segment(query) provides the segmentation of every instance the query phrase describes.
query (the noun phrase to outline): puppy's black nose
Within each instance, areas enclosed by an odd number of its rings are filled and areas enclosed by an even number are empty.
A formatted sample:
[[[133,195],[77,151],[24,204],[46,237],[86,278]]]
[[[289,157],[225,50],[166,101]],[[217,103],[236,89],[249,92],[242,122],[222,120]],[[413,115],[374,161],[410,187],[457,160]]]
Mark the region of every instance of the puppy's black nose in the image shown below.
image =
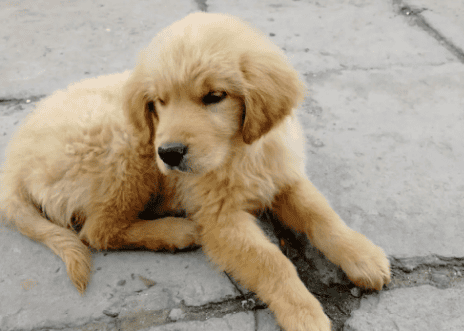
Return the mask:
[[[167,143],[162,145],[158,149],[158,154],[162,161],[167,165],[171,167],[177,167],[181,166],[184,156],[187,153],[188,147],[180,143]]]

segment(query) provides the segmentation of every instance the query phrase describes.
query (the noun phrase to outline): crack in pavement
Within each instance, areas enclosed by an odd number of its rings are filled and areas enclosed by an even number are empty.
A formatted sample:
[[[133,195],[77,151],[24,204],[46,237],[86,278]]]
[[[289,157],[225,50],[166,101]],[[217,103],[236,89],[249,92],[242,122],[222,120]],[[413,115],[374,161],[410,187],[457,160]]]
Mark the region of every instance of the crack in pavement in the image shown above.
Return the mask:
[[[57,328],[50,327],[50,326],[32,329],[31,331],[53,331],[57,330],[68,331],[103,331],[135,331],[145,329],[149,327],[175,323],[175,322],[204,321],[213,318],[220,318],[229,314],[241,312],[254,311],[266,308],[266,306],[256,298],[254,294],[250,293],[249,294],[215,303],[210,303],[200,306],[187,306],[183,304],[177,307],[158,310],[139,310],[131,314],[127,314],[124,316],[115,316],[109,321],[104,321],[96,320],[92,322],[77,326],[68,326]],[[253,302],[253,305],[244,304],[244,302]]]
[[[360,309],[361,300],[377,292],[356,287],[347,278],[340,268],[330,262],[310,244],[305,235],[296,233],[289,229],[284,229],[279,221],[272,229],[268,228],[266,233],[277,235],[272,240],[295,265],[300,277],[310,292],[314,294],[321,303],[325,312],[333,322],[333,330],[341,331],[354,310]],[[187,306],[183,303],[159,310],[139,310],[127,312],[120,314],[119,310],[109,310],[102,316],[81,326],[52,327],[33,329],[33,331],[45,330],[82,331],[100,330],[107,331],[133,331],[140,330],[155,326],[179,322],[202,321],[212,318],[221,318],[226,315],[241,312],[255,312],[268,307],[253,294],[240,287],[226,273],[241,295],[223,301],[210,303],[200,306]],[[384,291],[396,290],[428,284],[440,288],[448,288],[464,283],[464,257],[448,257],[436,255],[400,258],[390,257],[392,276],[392,281],[389,285],[384,287]],[[146,286],[158,286],[151,281],[144,278]]]
[[[32,96],[25,98],[4,98],[0,99],[0,116],[8,116],[13,114],[19,112],[23,111],[25,109],[23,105],[27,104],[31,104],[35,103],[39,101],[46,96],[44,95],[40,95],[38,96]]]
[[[399,14],[409,18],[413,23],[422,29],[435,39],[442,45],[447,49],[454,55],[455,55],[460,62],[464,63],[464,51],[453,43],[441,33],[430,24],[421,13],[423,11],[428,9],[424,8],[416,8],[409,5],[402,0],[392,0],[393,5],[397,12]]]
[[[453,287],[464,281],[464,258],[450,257],[446,257],[434,255],[428,256],[404,258],[399,258],[391,257],[390,259],[392,274],[392,282],[384,289],[389,290],[408,287],[415,287],[423,285],[430,285],[441,289]]]
[[[351,283],[341,269],[326,259],[318,250],[311,246],[305,235],[299,234],[285,227],[271,216],[267,220],[274,226],[274,232],[279,240],[285,241],[281,248],[286,256],[290,259],[297,268],[299,276],[311,293],[317,297],[333,324],[333,330],[340,331],[344,329],[344,325],[351,315],[352,311],[359,309],[361,300],[377,292],[360,288]],[[412,257],[401,258],[389,256],[392,274],[392,280],[390,284],[384,287],[384,291],[419,286],[428,284],[441,289],[455,286],[464,282],[464,257],[448,257],[436,255]]]
[[[241,312],[256,312],[267,307],[254,293],[250,292],[244,295],[218,302],[210,303],[200,306],[187,306],[182,302],[179,306],[158,310],[140,310],[123,316],[108,314],[112,318],[108,321],[96,320],[85,325],[56,328],[50,327],[42,327],[30,331],[53,331],[57,330],[68,331],[89,331],[93,330],[116,331],[136,331],[151,327],[179,322],[204,321],[213,318],[220,318],[226,315]],[[392,282],[384,287],[383,291],[419,286],[427,284],[443,289],[451,287],[464,282],[464,258],[431,255],[429,256],[402,258],[390,257],[392,276]],[[321,302],[327,315],[331,318],[335,331],[341,331],[353,311],[359,308],[362,299],[376,292],[342,284],[334,284],[325,287],[326,294],[319,291],[311,291]]]
[[[299,258],[291,255],[296,253],[290,248],[289,257],[297,267],[300,277],[308,288],[317,298],[321,303],[326,313],[332,321],[334,331],[342,331],[346,322],[354,311],[360,307],[361,300],[377,292],[356,287],[348,281],[341,269],[327,261],[322,255],[311,254],[309,258],[304,256],[304,263],[300,254]],[[430,285],[442,289],[454,287],[464,283],[464,258],[452,257],[444,257],[436,255],[402,258],[390,257],[392,277],[391,283],[384,287],[383,291],[397,290],[424,285]],[[319,271],[314,269],[314,265],[322,266],[323,274]]]
[[[0,105],[20,104],[25,103],[27,104],[32,102],[36,102],[45,97],[45,95],[40,95],[38,96],[32,96],[24,98],[13,98],[9,99],[5,98],[0,98]]]

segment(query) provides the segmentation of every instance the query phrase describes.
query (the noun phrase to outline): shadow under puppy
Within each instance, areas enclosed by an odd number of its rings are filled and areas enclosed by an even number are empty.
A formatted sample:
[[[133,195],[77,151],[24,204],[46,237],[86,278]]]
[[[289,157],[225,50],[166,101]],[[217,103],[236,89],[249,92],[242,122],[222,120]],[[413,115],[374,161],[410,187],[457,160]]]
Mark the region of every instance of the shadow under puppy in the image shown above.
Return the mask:
[[[271,208],[283,223],[302,233],[330,260],[341,267],[356,285],[379,290],[390,281],[389,263],[383,251],[364,236],[348,228],[305,175],[304,138],[294,110],[302,99],[304,89],[295,70],[290,66],[283,53],[262,34],[234,17],[218,14],[194,13],[161,31],[141,54],[134,71],[82,81],[43,100],[14,136],[8,148],[2,181],[2,205],[22,233],[50,247],[66,264],[69,277],[80,292],[84,292],[91,273],[90,253],[85,243],[97,249],[139,247],[151,249],[180,248],[199,243],[212,261],[261,298],[275,314],[278,322],[285,330],[330,330],[330,322],[319,303],[304,286],[291,262],[267,238],[255,222],[254,215],[264,208]],[[156,213],[163,215],[185,210],[187,218],[167,217],[156,220],[141,220],[136,217],[152,194],[156,196]],[[78,234],[71,229],[76,224],[83,227]]]

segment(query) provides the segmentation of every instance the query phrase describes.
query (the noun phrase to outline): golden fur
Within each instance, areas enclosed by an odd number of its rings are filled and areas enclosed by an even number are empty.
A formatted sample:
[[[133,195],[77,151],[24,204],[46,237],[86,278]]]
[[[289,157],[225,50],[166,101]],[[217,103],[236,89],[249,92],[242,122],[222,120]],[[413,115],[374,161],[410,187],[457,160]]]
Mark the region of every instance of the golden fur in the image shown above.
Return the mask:
[[[266,237],[254,221],[253,213],[266,207],[272,208],[282,222],[300,232],[306,233],[311,242],[333,262],[340,266],[356,285],[379,289],[390,280],[389,264],[384,252],[362,235],[348,228],[306,177],[304,169],[304,139],[294,110],[302,99],[304,89],[295,70],[290,66],[282,52],[262,34],[237,19],[227,15],[196,13],[188,16],[160,32],[142,53],[134,71],[82,81],[54,94],[40,103],[12,139],[8,149],[1,190],[3,207],[22,233],[50,247],[65,262],[70,279],[80,292],[84,292],[91,273],[90,251],[83,242],[97,249],[139,247],[156,250],[162,248],[182,248],[199,243],[211,260],[266,302],[285,330],[330,330],[330,323],[321,306],[300,281],[294,266]],[[173,215],[184,209],[188,218],[168,217],[150,221],[136,219],[152,194],[157,198],[156,212],[160,215]],[[169,166],[161,158],[161,149],[174,143],[187,148],[180,165]],[[79,233],[72,228],[77,225],[83,227]]]

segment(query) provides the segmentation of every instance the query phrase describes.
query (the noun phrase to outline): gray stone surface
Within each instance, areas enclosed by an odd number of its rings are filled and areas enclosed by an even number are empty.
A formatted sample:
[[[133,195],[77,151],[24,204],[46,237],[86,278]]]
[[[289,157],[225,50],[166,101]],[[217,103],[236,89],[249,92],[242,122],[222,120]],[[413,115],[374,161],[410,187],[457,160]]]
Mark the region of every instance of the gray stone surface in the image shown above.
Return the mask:
[[[266,310],[261,310],[257,312],[256,313],[256,331],[280,331],[281,329],[276,323],[275,318],[273,314],[269,309],[264,309]]]
[[[464,234],[464,224],[462,215],[464,196],[464,147],[462,143],[464,122],[464,65],[457,63],[450,63],[438,66],[398,67],[388,69],[358,70],[345,70],[339,72],[308,76],[307,80],[311,93],[307,101],[308,106],[303,116],[304,126],[307,130],[309,155],[307,169],[312,179],[328,197],[332,204],[349,225],[371,238],[391,255],[399,257],[435,254],[451,256],[464,256],[462,241]]]
[[[134,65],[137,52],[163,27],[195,10],[230,13],[242,17],[267,33],[287,54],[308,86],[308,95],[302,107],[301,117],[308,141],[308,174],[348,225],[363,233],[385,249],[393,263],[393,281],[388,291],[372,294],[350,287],[341,272],[304,244],[304,255],[286,242],[284,250],[296,265],[304,282],[320,299],[336,330],[464,330],[463,305],[464,239],[464,148],[462,143],[464,136],[464,2],[460,0],[349,0],[253,1],[183,0],[167,2],[158,0],[114,1],[48,1],[20,0],[0,2],[0,152],[0,164],[4,159],[3,151],[13,131],[41,97],[80,79],[124,70]],[[94,254],[95,273],[84,297],[79,296],[68,279],[61,260],[46,248],[0,225],[0,331],[61,330],[67,331],[204,330],[245,330],[278,331],[273,315],[248,292],[209,265],[201,251],[176,254],[145,252],[113,252]]]
[[[27,115],[29,113],[34,109],[35,103],[28,99],[26,101],[21,103],[12,101],[10,102],[4,102],[0,103],[0,165],[3,164],[5,157],[4,151],[8,143],[13,132],[17,129],[21,122]]]
[[[255,331],[255,323],[253,314],[249,312],[244,312],[240,313],[227,315],[221,318],[214,318],[204,321],[198,321],[182,322],[173,324],[169,324],[147,329],[143,331],[220,331]]]
[[[116,316],[123,320],[135,312],[153,312],[182,305],[197,306],[233,298],[239,294],[226,276],[213,270],[200,250],[195,252],[174,254],[138,251],[97,253],[93,253],[94,273],[84,297],[80,296],[68,279],[63,263],[57,256],[43,246],[24,237],[2,226],[0,233],[1,250],[4,256],[1,261],[0,274],[0,330],[11,330],[73,326],[83,325],[97,319],[109,322]]]
[[[373,0],[340,1],[336,0],[314,1],[279,1],[275,2],[261,1],[238,0],[231,2],[213,0],[207,2],[209,11],[230,13],[243,18],[272,36],[272,40],[285,49],[292,62],[302,74],[332,71],[354,68],[367,70],[373,68],[389,68],[393,66],[411,66],[440,64],[458,61],[447,50],[438,46],[436,40],[414,26],[410,26],[407,20],[395,12],[391,1]]]
[[[462,19],[464,16],[464,3],[462,0],[452,1],[420,0],[408,0],[403,2],[419,12],[433,28],[437,30],[448,40],[462,51],[464,50],[464,20]]]
[[[170,2],[159,0],[138,0],[130,3],[123,1],[84,0],[80,1],[48,1],[22,0],[20,1],[1,1],[0,6],[0,21],[3,22],[0,31],[0,98],[22,98],[26,96],[49,94],[55,90],[63,88],[70,83],[84,78],[122,71],[134,66],[137,52],[149,42],[159,30],[196,9],[196,4],[189,0],[178,0]]]
[[[462,313],[464,305],[464,285],[461,285],[447,289],[438,289],[427,285],[424,286],[384,292],[371,296],[366,299],[362,300],[360,309],[355,311],[345,325],[345,331],[422,331],[426,330],[455,331],[459,331],[464,330],[464,320],[462,317]]]

